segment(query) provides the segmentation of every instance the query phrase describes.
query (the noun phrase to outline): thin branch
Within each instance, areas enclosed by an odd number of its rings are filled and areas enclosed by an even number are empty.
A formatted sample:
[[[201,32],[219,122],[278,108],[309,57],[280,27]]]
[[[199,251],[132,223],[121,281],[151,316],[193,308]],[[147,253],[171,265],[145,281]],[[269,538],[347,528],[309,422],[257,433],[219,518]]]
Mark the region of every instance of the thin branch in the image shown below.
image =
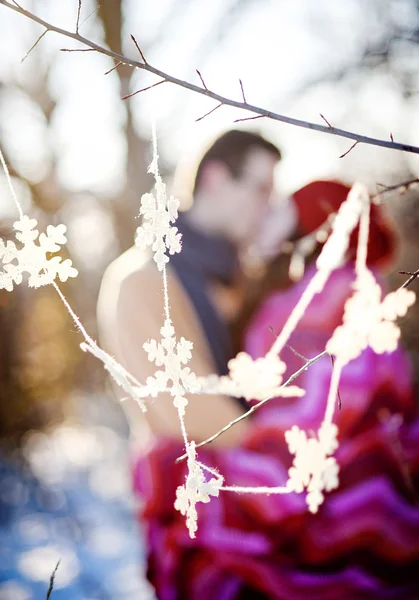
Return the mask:
[[[64,48],[60,48],[60,51],[63,52],[94,52],[97,50],[93,48],[83,49],[74,49]],[[1,0],[0,0],[0,4],[1,2]]]
[[[106,72],[105,71],[104,75],[108,75],[109,74],[116,69],[120,66],[120,65],[125,64],[120,61],[118,61],[113,67]]]
[[[29,55],[31,52],[38,44],[44,36],[48,33],[48,29],[45,29],[45,30],[38,38],[35,42],[30,48],[25,55],[21,60],[21,63],[23,63]]]
[[[209,91],[202,76],[202,75],[198,69],[196,69],[196,71],[201,81],[204,88],[208,93]]]
[[[386,186],[385,184],[378,183],[376,184],[384,189],[379,191],[374,194],[370,195],[371,200],[372,199],[391,192],[401,189],[401,193],[405,193],[410,187],[416,184],[419,184],[419,178],[414,178],[401,183],[390,186]]]
[[[255,412],[274,397],[270,396],[269,397],[254,405],[246,412],[230,422],[217,432],[200,443],[196,444],[196,448],[199,448],[212,442],[236,424],[247,418]],[[328,351],[324,351],[306,362],[302,367],[289,377],[289,379],[280,387],[286,387],[307,369],[324,356],[328,355]],[[186,453],[176,459],[176,462],[180,462],[188,458]]]
[[[285,344],[285,347],[289,348],[292,352],[293,353],[307,363],[308,363],[310,359],[309,359],[300,353],[296,350],[289,344],[287,344],[289,343]]]
[[[405,275],[409,275],[409,279],[404,282],[404,283],[399,289],[407,288],[413,281],[419,277],[419,268],[417,271],[413,272],[400,271],[397,273]]]
[[[338,405],[338,409],[341,410],[342,408],[342,404],[340,392],[338,387],[337,389]],[[331,354],[330,356],[333,370],[335,367],[335,360],[333,356]]]
[[[300,353],[290,344],[287,343],[285,346],[291,350],[292,352],[293,353],[304,361],[306,362],[310,362],[308,361],[311,360],[304,356]],[[273,333],[276,338],[278,337],[278,334],[273,327],[274,326],[269,325],[269,330]]]
[[[329,126],[293,118],[283,115],[252,105],[230,99],[184,80],[175,77],[150,65],[146,62],[142,63],[103,47],[77,33],[73,33],[58,27],[40,18],[34,14],[7,0],[0,0],[0,4],[40,24],[49,30],[75,40],[102,54],[109,56],[132,67],[145,70],[159,76],[169,82],[199,94],[208,96],[222,104],[228,105],[254,113],[260,117],[267,117],[271,119],[299,127],[354,140],[360,143],[411,153],[419,154],[419,147],[375,138],[336,128],[330,128]]]
[[[359,140],[352,145],[351,146],[346,152],[339,156],[339,158],[343,158],[347,156],[355,147],[359,142]]]
[[[76,25],[76,33],[79,33],[79,29],[80,17],[81,12],[82,0],[78,0],[78,7]]]
[[[242,80],[239,77],[239,81],[242,94],[244,104],[247,104],[247,102],[244,91]]]
[[[321,113],[319,113],[320,117],[324,120],[330,129],[333,129],[332,125],[329,122]]]
[[[159,85],[166,82],[166,80],[162,80],[158,82],[149,86],[148,86],[136,91],[137,92],[132,93],[121,98],[123,100],[129,99],[130,98],[142,92],[146,91]]]
[[[235,123],[247,121],[254,120],[262,118],[266,118],[267,115],[258,115],[256,116],[244,118],[235,119],[234,122]]]
[[[145,66],[146,65],[148,64],[142,51],[134,36],[131,34],[130,33],[131,38],[133,41],[141,57],[144,62]]]
[[[99,11],[101,9],[102,5],[99,4],[96,8],[91,11],[83,20],[80,24],[79,27],[80,29],[84,23],[95,13]]]
[[[50,600],[51,595],[54,587],[54,584],[55,576],[61,561],[61,558],[57,563],[51,575],[50,580],[49,586],[46,597],[46,600]]]
[[[214,112],[222,106],[224,105],[221,103],[200,117],[195,120],[197,122],[201,121],[202,120],[206,117],[213,113]]]

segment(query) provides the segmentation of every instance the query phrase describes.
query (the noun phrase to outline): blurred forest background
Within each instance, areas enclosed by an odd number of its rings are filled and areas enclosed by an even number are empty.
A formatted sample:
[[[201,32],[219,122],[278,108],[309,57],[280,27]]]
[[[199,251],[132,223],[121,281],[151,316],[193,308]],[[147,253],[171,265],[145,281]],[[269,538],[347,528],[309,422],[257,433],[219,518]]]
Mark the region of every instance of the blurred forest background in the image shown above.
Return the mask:
[[[120,97],[157,81],[154,76],[122,66],[105,75],[115,64],[107,57],[96,53],[60,52],[60,48],[79,48],[78,44],[49,31],[24,61],[25,55],[42,32],[43,28],[0,4],[0,142],[25,211],[39,219],[41,230],[48,224],[66,223],[68,230],[68,250],[80,275],[61,287],[92,337],[96,337],[95,308],[101,277],[109,262],[132,244],[141,195],[153,184],[146,171],[150,158],[151,118],[156,119],[162,169],[169,180],[179,159],[185,181],[194,157],[208,140],[247,114],[225,106],[200,122],[195,120],[214,106],[213,101],[167,83],[124,102]],[[320,112],[335,126],[373,136],[419,145],[419,0],[252,0],[100,0],[83,0],[80,21],[80,34],[119,53],[139,58],[129,34],[135,35],[149,63],[173,75],[200,84],[195,69],[200,69],[210,90],[241,100],[239,77],[243,82],[248,102],[291,116],[321,123]],[[25,312],[16,317],[23,357],[19,365],[22,380],[32,398],[49,401],[54,410],[67,398],[94,418],[104,419],[106,377],[101,365],[78,349],[81,338],[52,288],[25,291]],[[419,176],[419,156],[359,144],[344,159],[338,157],[350,147],[350,141],[262,119],[253,123],[282,148],[284,157],[278,172],[278,187],[287,194],[314,178],[338,177],[350,183],[359,178],[373,189],[377,181],[388,185]],[[419,192],[412,188],[405,194],[385,198],[398,223],[403,239],[399,262],[388,279],[394,288],[404,280],[396,270],[416,270],[419,266]],[[24,7],[57,26],[75,31],[78,0],[21,0]],[[412,357],[419,382],[419,308],[403,321],[404,341]],[[16,214],[4,177],[0,172],[0,222],[2,230],[15,220]],[[13,304],[13,294],[1,292],[0,305]]]

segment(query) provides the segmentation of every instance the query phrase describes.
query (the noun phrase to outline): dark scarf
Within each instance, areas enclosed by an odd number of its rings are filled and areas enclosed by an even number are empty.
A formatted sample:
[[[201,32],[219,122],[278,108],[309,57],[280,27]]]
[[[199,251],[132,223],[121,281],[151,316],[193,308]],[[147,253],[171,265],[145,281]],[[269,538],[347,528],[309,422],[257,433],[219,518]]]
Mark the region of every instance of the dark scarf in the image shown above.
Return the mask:
[[[205,234],[193,228],[182,214],[176,224],[182,235],[182,251],[170,258],[170,262],[188,295],[195,309],[210,347],[219,376],[228,373],[227,363],[232,356],[232,343],[228,325],[217,312],[208,294],[210,284],[215,281],[227,285],[232,283],[238,268],[238,259],[236,250],[229,242],[222,238]]]

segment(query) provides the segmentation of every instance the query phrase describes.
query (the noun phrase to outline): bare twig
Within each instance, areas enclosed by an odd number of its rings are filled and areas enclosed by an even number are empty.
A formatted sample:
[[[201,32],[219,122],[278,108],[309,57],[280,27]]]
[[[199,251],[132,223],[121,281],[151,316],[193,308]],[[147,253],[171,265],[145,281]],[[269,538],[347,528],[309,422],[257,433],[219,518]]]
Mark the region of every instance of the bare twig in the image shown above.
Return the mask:
[[[79,33],[79,27],[81,10],[82,2],[81,0],[78,0],[77,21],[76,19],[76,33]]]
[[[196,69],[196,71],[201,81],[204,88],[208,93],[209,91],[202,76],[202,75],[198,69]]]
[[[88,14],[79,25],[79,28],[83,27],[82,26],[94,13],[99,11],[101,7],[100,3],[99,5]]]
[[[195,445],[197,449],[212,442],[232,427],[241,421],[247,418],[273,398],[271,396],[252,406],[249,410],[230,422],[225,426],[213,435],[201,442]],[[328,351],[324,351],[308,361],[297,371],[289,377],[289,379],[280,387],[286,387],[307,369],[324,356],[328,355]],[[175,462],[181,462],[187,458],[187,452],[185,454],[177,458]]]
[[[309,359],[300,353],[296,350],[291,345],[287,343],[286,345],[285,343],[285,347],[289,348],[292,352],[293,353],[307,363],[311,359]]]
[[[358,139],[346,152],[339,156],[339,158],[343,158],[349,154],[355,147],[359,142]]]
[[[198,122],[202,120],[206,117],[213,113],[214,112],[222,106],[224,105],[221,103],[218,104],[218,105],[194,121]]]
[[[5,0],[0,0],[0,4],[42,25],[47,29],[55,32],[84,44],[93,50],[111,57],[132,67],[145,70],[159,76],[169,82],[194,92],[208,96],[222,104],[228,105],[254,113],[259,117],[267,117],[271,119],[299,127],[354,140],[360,143],[411,153],[419,154],[419,147],[411,145],[393,142],[386,140],[378,139],[333,127],[332,129],[328,126],[286,116],[249,104],[230,99],[184,80],[177,78],[150,65],[145,61],[141,63],[111,50],[101,46],[77,33],[73,33],[58,27],[42,19],[31,12],[24,9],[18,5]]]
[[[50,580],[48,591],[47,590],[46,600],[50,600],[51,595],[53,590],[55,577],[57,571],[61,561],[59,559],[51,575]]]
[[[330,129],[333,129],[332,125],[329,122],[321,113],[319,113],[321,118],[324,120]]]
[[[145,66],[146,65],[148,64],[142,51],[134,36],[131,34],[130,33],[131,38],[133,41],[141,57],[144,62]]]
[[[417,271],[413,272],[400,271],[397,273],[405,275],[409,275],[409,279],[404,282],[404,283],[399,289],[407,288],[413,281],[419,277],[419,268]]]
[[[386,184],[377,183],[377,185],[383,188],[383,189],[379,191],[374,194],[370,195],[371,200],[372,199],[391,192],[396,191],[400,189],[401,193],[405,193],[410,187],[416,184],[419,184],[419,178],[415,178],[400,183],[389,186],[384,185]]]
[[[158,82],[149,86],[148,86],[136,91],[137,92],[132,93],[121,98],[123,100],[129,99],[130,98],[142,92],[146,91],[159,85],[166,82],[166,80],[162,80]]]
[[[109,74],[116,69],[120,66],[120,65],[125,64],[120,61],[118,61],[113,67],[106,72],[105,71],[104,75],[108,75]]]
[[[44,29],[46,30],[39,36],[35,42],[30,48],[25,55],[21,60],[21,63],[23,63],[29,55],[30,53],[37,45],[46,34],[47,32],[48,34],[48,29]]]
[[[93,48],[83,49],[74,49],[64,48],[60,48],[60,51],[63,52],[94,52],[97,50]],[[1,0],[0,0],[0,4],[1,2]]]
[[[394,140],[392,132],[390,132],[390,138],[393,143],[394,141]]]
[[[239,77],[239,81],[242,94],[244,104],[247,104],[247,102],[244,91],[242,80]]]
[[[235,123],[247,121],[259,119],[264,118],[266,118],[266,115],[258,115],[256,116],[244,118],[235,119],[234,122]]]
[[[338,409],[341,410],[342,408],[342,404],[340,392],[338,387],[337,391],[338,403]],[[331,355],[330,355],[332,366],[333,370],[335,366],[335,360],[333,356]]]
[[[288,343],[284,345],[290,349],[293,353],[304,361],[306,362],[310,362],[308,361],[311,360],[304,356],[295,349],[292,345]],[[270,324],[269,326],[269,330],[273,333],[275,337],[278,337],[278,333],[275,330]]]

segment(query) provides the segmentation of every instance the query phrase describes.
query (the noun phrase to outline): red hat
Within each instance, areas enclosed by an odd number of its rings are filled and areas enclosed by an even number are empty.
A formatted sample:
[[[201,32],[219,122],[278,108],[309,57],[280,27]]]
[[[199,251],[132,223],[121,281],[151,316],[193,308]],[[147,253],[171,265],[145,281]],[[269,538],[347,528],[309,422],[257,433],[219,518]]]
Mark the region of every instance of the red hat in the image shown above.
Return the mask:
[[[337,212],[341,204],[347,197],[351,188],[337,181],[315,181],[305,186],[292,195],[298,212],[298,225],[301,236],[308,235],[320,227],[326,220],[330,214]],[[394,226],[385,214],[381,206],[371,204],[370,230],[369,235],[367,261],[368,265],[382,268],[388,265],[395,258],[397,246],[397,234]],[[357,227],[351,235],[349,249],[354,258],[356,252],[359,228]]]

